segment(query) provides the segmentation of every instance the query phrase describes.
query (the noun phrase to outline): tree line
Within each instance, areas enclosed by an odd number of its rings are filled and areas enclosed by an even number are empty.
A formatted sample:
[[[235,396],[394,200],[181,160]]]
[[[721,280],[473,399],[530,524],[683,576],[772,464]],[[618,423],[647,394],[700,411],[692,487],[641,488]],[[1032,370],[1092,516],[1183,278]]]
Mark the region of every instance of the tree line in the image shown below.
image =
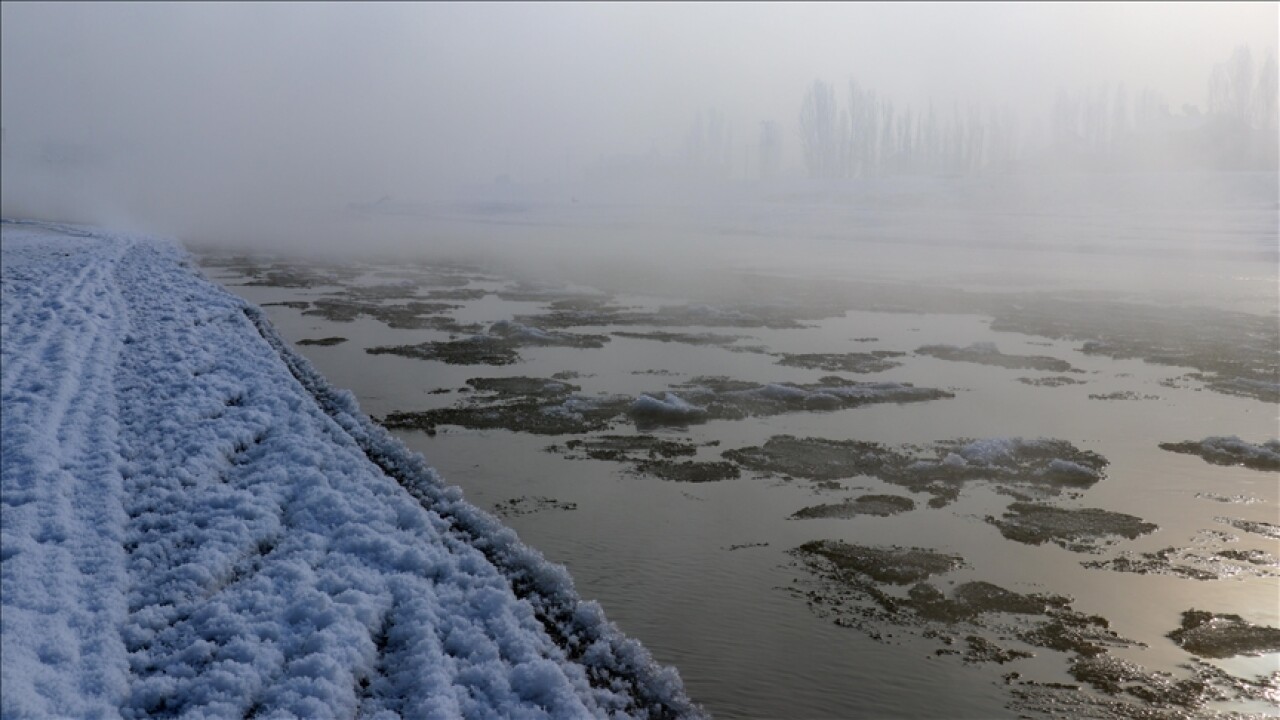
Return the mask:
[[[1278,79],[1276,58],[1270,53],[1256,69],[1251,50],[1242,46],[1209,74],[1207,111],[1188,104],[1175,114],[1158,94],[1146,89],[1132,95],[1124,84],[1075,93],[1060,91],[1048,113],[1048,132],[1036,137],[1026,131],[1014,110],[956,103],[941,108],[930,102],[922,110],[896,106],[892,98],[863,87],[851,79],[843,89],[817,79],[805,92],[798,115],[801,157],[810,178],[870,178],[898,174],[967,174],[1049,166],[1088,170],[1142,169],[1148,167],[1198,167],[1222,169],[1273,169],[1277,166],[1276,149]],[[762,131],[760,146],[762,159],[767,145],[773,153],[780,140]]]

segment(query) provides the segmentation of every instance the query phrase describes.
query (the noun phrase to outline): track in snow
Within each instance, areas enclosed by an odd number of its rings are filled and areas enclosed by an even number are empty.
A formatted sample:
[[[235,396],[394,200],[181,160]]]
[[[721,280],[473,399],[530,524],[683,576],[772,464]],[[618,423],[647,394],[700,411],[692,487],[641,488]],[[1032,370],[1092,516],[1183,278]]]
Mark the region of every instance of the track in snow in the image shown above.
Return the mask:
[[[564,569],[549,565],[494,519],[462,501],[422,461],[359,413],[349,395],[334,390],[277,337],[255,309],[199,277],[182,251],[169,243],[48,225],[3,225],[3,474],[0,480],[0,602],[3,612],[3,716],[240,717],[672,717],[697,715],[674,672],[656,665],[640,645],[621,636],[594,604],[579,601]]]

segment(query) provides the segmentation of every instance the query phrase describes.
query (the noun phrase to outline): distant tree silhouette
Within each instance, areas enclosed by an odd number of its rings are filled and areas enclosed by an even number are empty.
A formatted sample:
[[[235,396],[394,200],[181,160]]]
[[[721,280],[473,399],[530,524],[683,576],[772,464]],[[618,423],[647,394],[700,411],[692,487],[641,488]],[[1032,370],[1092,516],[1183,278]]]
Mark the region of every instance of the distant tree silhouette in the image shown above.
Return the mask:
[[[1169,168],[1270,169],[1277,167],[1277,125],[1280,120],[1280,79],[1275,54],[1269,53],[1256,65],[1251,49],[1240,45],[1226,61],[1214,65],[1209,75],[1206,113],[1192,103],[1184,103],[1176,115],[1162,96],[1148,88],[1132,91],[1124,83],[1071,90],[1060,88],[1045,117],[1031,116],[1030,133],[1021,133],[1017,115],[1010,109],[987,108],[959,99],[937,109],[931,98],[922,111],[896,108],[892,100],[850,79],[843,108],[829,84],[816,79],[805,92],[799,113],[801,146],[806,170],[811,178],[871,178],[900,173],[963,174],[1010,171],[1019,168],[1067,169],[1078,171]],[[765,174],[764,152],[766,131],[762,125],[761,174]],[[1040,134],[1041,123],[1047,118],[1047,134]]]
[[[837,125],[838,110],[833,90],[830,86],[816,79],[804,96],[799,117],[801,147],[806,168],[811,178],[829,178],[836,177],[839,164],[839,129]]]
[[[731,129],[721,113],[714,108],[708,110],[704,119],[704,114],[699,112],[686,135],[684,152],[685,162],[691,175],[707,178],[727,178],[730,174],[732,162],[732,140]]]
[[[1280,124],[1278,116],[1277,96],[1280,91],[1280,80],[1277,69],[1277,58],[1272,54],[1268,53],[1260,69],[1257,90],[1254,100],[1255,120],[1260,129],[1271,131],[1277,130]]]
[[[782,132],[778,123],[774,121],[762,121],[760,125],[759,154],[759,175],[761,179],[774,179],[780,174],[782,157]]]

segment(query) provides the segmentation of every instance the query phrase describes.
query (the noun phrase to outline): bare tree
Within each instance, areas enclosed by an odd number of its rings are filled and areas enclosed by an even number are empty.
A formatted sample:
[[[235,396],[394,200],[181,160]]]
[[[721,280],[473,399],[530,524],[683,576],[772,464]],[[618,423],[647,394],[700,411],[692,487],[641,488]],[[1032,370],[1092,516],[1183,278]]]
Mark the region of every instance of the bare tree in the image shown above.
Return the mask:
[[[882,129],[880,140],[877,146],[877,155],[875,165],[875,173],[882,174],[889,172],[889,162],[893,152],[894,107],[892,103],[886,100],[881,104],[881,119],[880,125]]]
[[[761,179],[773,179],[779,176],[781,166],[782,152],[782,133],[778,123],[774,121],[761,121],[761,125],[759,145],[759,171]]]
[[[804,160],[810,178],[834,178],[838,162],[838,150],[837,105],[832,87],[819,80],[815,80],[803,99],[800,114],[800,136]]]
[[[1236,118],[1248,125],[1253,125],[1264,111],[1255,106],[1254,64],[1251,50],[1246,46],[1238,46],[1226,63],[1218,63],[1212,70],[1209,83],[1209,111],[1211,115],[1226,116]],[[1260,101],[1261,94],[1267,92],[1260,79],[1257,89]],[[1265,60],[1262,75],[1267,72]],[[1271,87],[1276,83],[1272,80]]]
[[[1228,64],[1228,71],[1230,78],[1231,100],[1230,106],[1231,114],[1247,122],[1251,120],[1252,110],[1252,99],[1254,87],[1253,72],[1253,60],[1251,50],[1246,46],[1238,46],[1234,52]]]
[[[1110,139],[1113,146],[1122,143],[1131,131],[1131,123],[1128,106],[1128,91],[1124,83],[1120,83],[1116,88],[1115,97],[1112,108],[1111,134]]]
[[[909,105],[899,119],[899,129],[897,146],[895,152],[896,160],[894,165],[907,172],[912,169],[914,147],[913,142],[913,115]]]
[[[1275,55],[1268,53],[1261,66],[1257,88],[1254,99],[1254,116],[1258,128],[1274,132],[1278,129],[1277,100],[1277,95],[1280,91],[1280,78],[1277,71],[1277,61]]]
[[[684,151],[686,165],[694,175],[705,177],[724,178],[730,174],[732,157],[732,138],[729,126],[717,109],[709,109],[704,122],[704,114],[699,112],[686,135]]]
[[[1229,115],[1231,101],[1230,78],[1225,62],[1215,65],[1210,74],[1208,98],[1208,111],[1210,115]]]
[[[849,110],[841,110],[838,125],[837,151],[835,160],[836,166],[833,171],[835,177],[850,177],[852,164],[852,134]]]

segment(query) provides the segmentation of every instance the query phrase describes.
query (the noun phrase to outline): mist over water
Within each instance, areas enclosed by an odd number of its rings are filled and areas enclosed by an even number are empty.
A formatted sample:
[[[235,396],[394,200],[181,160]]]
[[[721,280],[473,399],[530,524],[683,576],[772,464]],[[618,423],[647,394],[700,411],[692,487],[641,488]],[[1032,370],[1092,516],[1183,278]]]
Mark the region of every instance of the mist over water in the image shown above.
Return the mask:
[[[174,235],[192,241],[323,249],[370,241],[419,251],[450,234],[397,230],[353,220],[351,208],[516,221],[529,209],[593,207],[597,220],[622,224],[637,215],[673,226],[687,207],[812,195],[829,183],[903,177],[1035,175],[1091,171],[1275,170],[1275,5],[1234,3],[1107,6],[971,5],[608,5],[54,4],[7,3],[3,8],[3,210],[6,215],[77,219]],[[906,199],[921,207],[953,201],[945,188],[922,186]],[[1029,191],[1016,181],[995,202],[1016,206]],[[734,221],[760,231],[776,219],[738,213]],[[1204,196],[1232,192],[1206,180]],[[804,205],[786,215],[821,213]],[[601,236],[603,248],[625,243]]]
[[[1280,159],[1277,147],[1277,4],[110,4],[0,4],[0,123],[4,128],[0,208],[5,218],[40,218],[176,237],[197,253],[208,276],[252,303],[328,378],[467,494],[572,573],[581,593],[683,675],[693,698],[721,717],[1061,716],[1066,708],[1106,719],[1141,710],[1276,712],[1274,675],[1266,697],[1197,665],[1198,680],[1241,691],[1236,705],[1180,696],[1152,674],[1117,707],[1091,652],[1187,678],[1189,655],[1168,636],[1192,607],[1277,627],[1276,473],[1209,459],[1233,435],[1264,457],[1275,432],[1280,384]],[[958,553],[965,563],[917,585],[845,584],[796,551],[817,541]],[[757,461],[775,438],[880,444],[900,460],[936,460],[940,481],[862,466],[832,480]],[[1025,624],[921,620],[966,582],[1071,599]],[[1158,529],[1129,537],[1104,527],[1097,547],[1018,540],[1011,507],[1032,504],[1042,512],[1100,509]],[[1048,438],[1077,454],[953,482],[945,472],[1022,438]],[[1064,650],[1027,630],[1102,619],[1123,639],[1092,637]],[[1059,494],[1019,483],[1094,458],[1106,471]],[[1274,651],[1217,662],[1238,681],[1274,670]],[[616,434],[630,441],[592,457],[578,445]],[[838,517],[864,494],[887,513]],[[671,477],[709,469],[734,475],[695,483]],[[617,414],[574,427],[594,402]],[[660,415],[654,425],[633,415],[636,403]],[[677,452],[665,466],[648,446]]]

